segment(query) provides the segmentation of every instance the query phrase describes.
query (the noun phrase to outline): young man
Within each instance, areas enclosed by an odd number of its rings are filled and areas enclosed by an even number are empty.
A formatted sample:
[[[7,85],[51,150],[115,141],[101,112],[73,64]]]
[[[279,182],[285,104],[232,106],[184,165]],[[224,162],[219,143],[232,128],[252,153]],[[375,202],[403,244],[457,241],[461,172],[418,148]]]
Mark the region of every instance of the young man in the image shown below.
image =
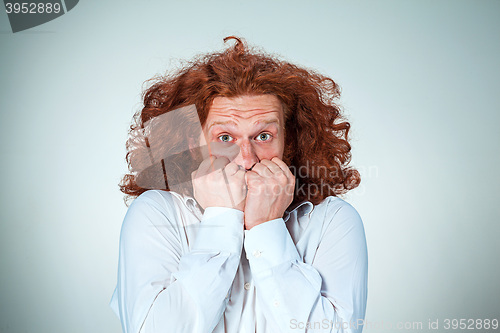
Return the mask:
[[[248,49],[240,39],[236,38],[234,47],[198,59],[176,73],[158,80],[144,95],[144,105],[131,129],[127,158],[131,171],[122,181],[121,190],[135,199],[126,214],[121,231],[118,282],[110,304],[121,320],[124,332],[361,332],[366,308],[367,276],[367,249],[362,221],[354,208],[337,196],[359,185],[359,173],[347,167],[350,159],[349,123],[340,121],[340,108],[333,102],[339,95],[338,86],[329,78]],[[179,120],[173,112],[195,104],[194,115]],[[193,130],[198,122],[200,131]]]

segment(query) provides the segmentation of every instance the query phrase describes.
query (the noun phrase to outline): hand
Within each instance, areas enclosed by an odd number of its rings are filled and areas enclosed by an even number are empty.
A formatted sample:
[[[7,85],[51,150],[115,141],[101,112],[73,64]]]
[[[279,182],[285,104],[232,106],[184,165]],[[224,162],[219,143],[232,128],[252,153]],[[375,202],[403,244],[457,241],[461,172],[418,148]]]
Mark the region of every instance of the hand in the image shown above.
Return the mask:
[[[285,163],[275,156],[272,160],[262,160],[253,167],[251,171],[246,171],[245,178],[248,189],[246,198],[244,219],[245,227],[248,230],[257,225],[283,216],[284,212],[293,200],[294,189],[295,185],[295,178]]]
[[[245,171],[239,167],[236,163],[230,162],[228,158],[224,157],[220,157],[210,156],[201,163],[198,169],[192,173],[194,197],[200,206],[204,209],[208,207],[225,207],[234,208],[243,211],[245,206],[246,189],[245,178]]]

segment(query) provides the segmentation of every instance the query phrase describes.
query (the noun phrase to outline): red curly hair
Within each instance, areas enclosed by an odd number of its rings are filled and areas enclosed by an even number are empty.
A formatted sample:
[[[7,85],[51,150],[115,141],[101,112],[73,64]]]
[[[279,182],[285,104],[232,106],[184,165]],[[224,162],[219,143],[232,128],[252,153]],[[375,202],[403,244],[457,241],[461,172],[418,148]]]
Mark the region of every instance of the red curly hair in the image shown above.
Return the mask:
[[[296,188],[292,204],[307,200],[316,205],[329,195],[338,196],[360,185],[360,176],[358,171],[348,166],[351,159],[351,147],[348,141],[350,124],[343,119],[340,108],[336,101],[340,95],[340,88],[333,80],[314,71],[300,67],[248,47],[239,37],[230,36],[223,40],[234,39],[236,43],[223,51],[200,56],[189,62],[175,72],[151,79],[152,83],[143,93],[143,108],[135,114],[133,123],[130,127],[126,159],[130,172],[124,176],[119,185],[122,192],[126,194],[125,203],[149,189],[171,190],[165,170],[165,163],[170,163],[170,168],[177,169],[184,180],[189,179],[190,173],[198,167],[199,163],[192,163],[186,168],[186,157],[194,153],[187,151],[176,155],[178,159],[162,160],[148,168],[138,166],[147,159],[151,140],[144,131],[145,125],[152,120],[171,111],[194,104],[199,122],[204,125],[214,97],[234,97],[244,95],[273,94],[283,103],[285,123],[285,145],[283,160],[294,172],[296,179]],[[174,128],[169,131],[193,132],[186,134],[193,138],[200,137],[194,126],[195,119],[191,120],[182,129]],[[167,157],[169,150],[182,151],[169,141],[168,144],[162,143],[163,154]],[[179,191],[192,196],[192,188],[184,186]],[[145,181],[138,181],[141,177],[148,180],[149,186],[139,186]],[[146,145],[136,145],[141,139]],[[182,133],[173,133],[173,137]]]

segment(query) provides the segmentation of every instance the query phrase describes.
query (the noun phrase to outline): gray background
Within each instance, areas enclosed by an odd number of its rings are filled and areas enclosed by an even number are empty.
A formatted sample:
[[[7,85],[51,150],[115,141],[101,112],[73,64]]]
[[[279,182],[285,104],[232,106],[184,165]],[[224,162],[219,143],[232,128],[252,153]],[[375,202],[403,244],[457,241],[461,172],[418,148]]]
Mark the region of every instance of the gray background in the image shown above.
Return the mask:
[[[366,320],[375,326],[419,322],[438,319],[441,328],[445,318],[500,318],[499,210],[500,79],[500,1],[365,1],[361,2],[291,1],[214,1],[103,1],[83,1],[62,17],[25,32],[12,34],[4,10],[0,14],[0,128],[2,185],[0,217],[0,332],[120,332],[120,323],[108,306],[116,281],[119,233],[126,207],[116,184],[126,170],[124,145],[132,114],[139,108],[142,82],[198,53],[223,49],[222,38],[235,33],[250,43],[333,77],[342,86],[342,105],[352,125],[353,165],[358,167],[363,177],[361,186],[345,198],[358,210],[364,221],[369,251],[369,292]],[[382,332],[388,330],[369,328],[364,332]]]

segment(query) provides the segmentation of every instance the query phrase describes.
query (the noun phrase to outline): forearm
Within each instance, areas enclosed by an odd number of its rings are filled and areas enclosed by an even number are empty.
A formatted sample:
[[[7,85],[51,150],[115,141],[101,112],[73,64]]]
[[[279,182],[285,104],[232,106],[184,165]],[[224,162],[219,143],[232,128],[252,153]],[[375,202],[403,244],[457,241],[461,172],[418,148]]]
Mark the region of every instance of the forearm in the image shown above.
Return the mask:
[[[363,325],[357,326],[358,320],[364,319],[364,314],[354,311],[350,304],[336,304],[335,308],[330,299],[322,295],[321,286],[321,278],[316,270],[310,265],[298,262],[293,262],[280,265],[273,268],[267,276],[254,277],[257,293],[258,302],[263,305],[274,322],[280,327],[282,332],[360,332]]]
[[[350,272],[341,270],[335,271],[330,268],[324,277],[328,280],[323,281],[322,276],[314,267],[302,261],[282,219],[276,219],[262,224],[245,233],[245,246],[256,288],[258,300],[267,311],[269,318],[277,323],[283,332],[361,332],[349,323],[364,318],[364,295],[357,293],[364,288],[348,284],[342,285],[340,290],[330,282],[340,277],[344,280],[356,279]],[[355,267],[355,263],[348,263],[349,267]]]
[[[122,233],[121,249],[119,269],[119,280],[117,292],[120,316],[124,333],[146,332],[150,333],[169,332],[211,332],[222,316],[227,303],[226,297],[231,286],[240,261],[243,237],[243,212],[232,209],[207,208],[201,223],[180,227],[173,217],[161,225],[153,222],[160,219],[155,217],[147,223],[143,211],[151,213],[156,211],[142,209],[143,203],[137,202],[126,219]],[[184,253],[177,244],[180,233],[185,232],[184,228],[200,228],[195,232],[190,232],[191,236]]]
[[[208,255],[198,255],[199,259],[206,262],[189,271],[180,271],[175,275],[179,278],[159,293],[150,309],[143,326],[141,333],[194,332],[212,332],[219,321],[227,305],[229,292],[240,258],[233,254],[229,255],[223,253],[212,256]]]
[[[191,247],[190,252],[181,258],[178,271],[172,274],[171,283],[176,286],[175,294],[186,300],[181,306],[174,300],[170,300],[172,296],[167,296],[167,302],[162,302],[177,308],[164,309],[163,313],[173,313],[172,318],[183,322],[179,324],[183,329],[174,331],[199,332],[211,332],[219,321],[227,304],[229,291],[233,281],[240,261],[243,239],[243,213],[235,209],[212,207],[206,210],[199,228],[196,239]]]

